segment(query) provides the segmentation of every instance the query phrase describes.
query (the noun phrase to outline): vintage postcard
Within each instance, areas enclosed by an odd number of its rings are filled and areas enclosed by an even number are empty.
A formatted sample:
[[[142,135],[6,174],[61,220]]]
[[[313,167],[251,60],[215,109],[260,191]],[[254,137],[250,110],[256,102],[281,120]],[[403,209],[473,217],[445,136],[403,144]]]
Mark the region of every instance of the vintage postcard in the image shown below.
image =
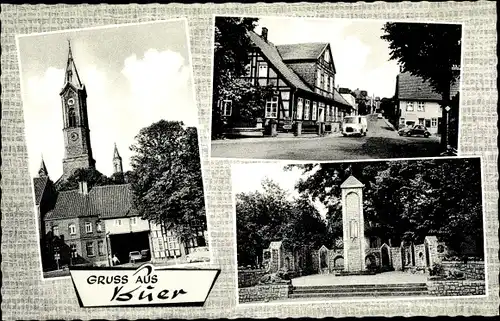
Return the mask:
[[[443,24],[365,20],[216,16],[214,37],[211,157],[224,158],[299,160],[344,160],[448,156],[457,155],[459,136],[459,100],[461,65],[462,29],[461,24]]]
[[[203,184],[197,130],[198,124],[186,19],[143,24],[124,25],[20,36],[18,41],[22,94],[30,172],[32,179],[40,246],[40,256],[44,277],[68,276],[72,267],[118,266],[132,268],[149,261],[157,267],[211,261],[208,247]]]
[[[233,164],[232,175],[235,200],[239,303],[277,303],[325,302],[344,300],[368,300],[478,296],[487,295],[481,163],[480,157],[462,158],[446,158],[342,163],[264,164]]]

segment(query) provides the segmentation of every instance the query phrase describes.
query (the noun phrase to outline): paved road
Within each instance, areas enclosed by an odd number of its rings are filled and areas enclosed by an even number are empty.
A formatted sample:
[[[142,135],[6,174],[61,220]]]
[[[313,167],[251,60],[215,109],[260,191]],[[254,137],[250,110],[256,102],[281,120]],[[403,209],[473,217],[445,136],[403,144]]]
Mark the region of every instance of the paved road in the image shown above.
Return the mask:
[[[299,138],[280,135],[275,138],[252,138],[230,139],[212,142],[211,151],[211,157],[226,158],[274,159],[287,160],[313,160],[311,161],[372,159],[395,158],[431,157],[440,155],[439,137],[434,136],[429,138],[419,137],[400,137],[384,120],[369,116],[368,121],[368,132],[366,137],[344,137],[337,133],[322,137],[312,136]]]

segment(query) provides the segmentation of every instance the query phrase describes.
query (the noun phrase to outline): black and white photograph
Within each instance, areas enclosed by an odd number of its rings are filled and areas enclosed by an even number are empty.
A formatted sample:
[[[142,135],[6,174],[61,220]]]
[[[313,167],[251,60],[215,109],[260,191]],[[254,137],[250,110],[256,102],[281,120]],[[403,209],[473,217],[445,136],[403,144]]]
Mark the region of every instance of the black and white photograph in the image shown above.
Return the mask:
[[[400,298],[445,298],[486,296],[485,242],[483,217],[482,166],[480,157],[441,157],[432,159],[422,159],[358,162],[280,164],[274,163],[232,164],[233,195],[235,200],[238,292],[239,303],[275,303],[324,302],[330,300],[390,300]]]
[[[203,182],[198,137],[198,112],[195,99],[187,22],[184,18],[150,23],[120,25],[18,36],[17,41],[26,139],[39,237],[40,255],[44,278],[68,276],[70,268],[77,266],[94,267],[102,266],[133,267],[149,262],[157,266],[204,264],[210,260]]]
[[[458,24],[416,22],[398,22],[375,20],[215,16],[211,139],[211,157],[268,160],[351,160],[456,156],[459,152],[459,102],[462,49],[462,26]]]

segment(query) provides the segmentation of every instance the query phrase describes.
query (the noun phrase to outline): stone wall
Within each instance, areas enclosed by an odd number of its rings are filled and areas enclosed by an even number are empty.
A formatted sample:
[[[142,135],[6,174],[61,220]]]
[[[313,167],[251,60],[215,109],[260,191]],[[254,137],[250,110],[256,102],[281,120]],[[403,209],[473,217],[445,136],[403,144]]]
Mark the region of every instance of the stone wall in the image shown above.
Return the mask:
[[[273,284],[269,285],[258,285],[239,289],[239,303],[262,301],[266,302],[268,301],[282,299],[287,299],[291,290],[291,286],[287,284]]]
[[[469,262],[466,264],[462,262],[458,261],[444,261],[441,263],[445,271],[454,270],[458,270],[464,273],[466,279],[471,280],[485,280],[485,265],[484,261],[476,262]]]
[[[248,287],[252,286],[257,285],[262,276],[266,274],[265,270],[263,269],[258,269],[254,270],[238,270],[238,287]]]
[[[432,281],[427,281],[428,292],[430,295],[441,296],[455,296],[478,295],[484,295],[486,289],[484,281],[470,280],[434,280]]]
[[[391,249],[390,247],[390,252],[392,259],[392,264],[393,268],[397,271],[399,271],[403,270],[403,267],[401,253],[401,248],[397,247],[398,248],[393,247]]]

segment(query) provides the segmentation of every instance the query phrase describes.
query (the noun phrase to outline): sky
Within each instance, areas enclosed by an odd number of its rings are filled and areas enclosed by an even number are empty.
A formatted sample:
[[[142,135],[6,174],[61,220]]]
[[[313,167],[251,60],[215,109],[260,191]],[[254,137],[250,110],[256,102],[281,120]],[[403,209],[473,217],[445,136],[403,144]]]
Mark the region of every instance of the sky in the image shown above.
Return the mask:
[[[179,120],[190,126],[198,126],[198,115],[194,95],[188,36],[185,20],[172,20],[145,24],[123,25],[101,28],[73,30],[61,32],[18,36],[18,44],[22,95],[30,173],[36,177],[43,156],[50,177],[56,181],[62,174],[62,161],[64,157],[62,106],[59,94],[64,84],[64,75],[68,54],[68,40],[70,41],[74,60],[82,83],[86,86],[89,123],[92,148],[97,169],[109,177],[112,173],[112,159],[115,142],[122,158],[124,171],[130,170],[131,146],[140,129],[162,119],[173,121]]]
[[[389,61],[389,43],[380,38],[383,34],[382,27],[386,21],[370,20],[336,19],[279,18],[273,17],[259,18],[258,26],[255,30],[259,35],[263,26],[268,28],[268,40],[277,45],[311,42],[321,42],[330,43],[333,58],[336,70],[335,84],[354,90],[367,90],[370,96],[391,97],[395,94],[396,77],[399,72],[399,67],[395,61]]]
[[[295,185],[303,178],[308,177],[300,169],[294,168],[291,170],[283,170],[287,164],[283,163],[267,162],[262,163],[232,164],[232,169],[231,173],[233,194],[256,192],[255,191],[263,192],[262,183],[265,179],[269,179],[278,184],[281,188],[289,193],[289,198],[290,200],[299,196],[298,190],[295,190]],[[325,217],[327,211],[324,205],[318,201],[314,201],[314,204],[323,218]]]

